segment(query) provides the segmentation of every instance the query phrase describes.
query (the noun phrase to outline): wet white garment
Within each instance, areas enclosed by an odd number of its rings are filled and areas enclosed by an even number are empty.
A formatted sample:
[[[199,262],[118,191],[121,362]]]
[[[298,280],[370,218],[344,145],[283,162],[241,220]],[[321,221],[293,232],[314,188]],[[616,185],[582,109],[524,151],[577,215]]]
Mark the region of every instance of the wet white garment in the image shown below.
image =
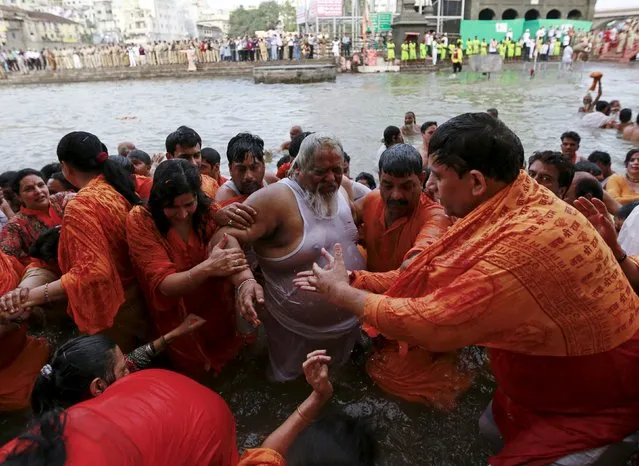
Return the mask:
[[[618,236],[618,241],[624,252],[630,256],[639,256],[639,208],[635,208],[625,221]]]
[[[318,294],[300,290],[293,285],[293,280],[298,272],[311,269],[314,262],[323,267],[326,263],[321,254],[322,247],[332,253],[334,244],[339,243],[343,246],[345,264],[348,270],[359,270],[365,268],[365,262],[357,247],[357,229],[354,223],[348,201],[338,192],[338,209],[336,215],[321,218],[315,215],[304,198],[304,190],[292,179],[283,179],[279,183],[285,184],[294,194],[300,214],[304,223],[304,230],[301,242],[291,253],[279,258],[258,257],[265,281],[265,315],[260,316],[266,330],[269,353],[269,368],[266,375],[273,381],[284,381],[293,379],[301,375],[301,367],[307,353],[316,349],[327,349],[332,358],[332,365],[337,367],[347,362],[358,335],[359,321],[352,313],[334,306],[325,298]]]

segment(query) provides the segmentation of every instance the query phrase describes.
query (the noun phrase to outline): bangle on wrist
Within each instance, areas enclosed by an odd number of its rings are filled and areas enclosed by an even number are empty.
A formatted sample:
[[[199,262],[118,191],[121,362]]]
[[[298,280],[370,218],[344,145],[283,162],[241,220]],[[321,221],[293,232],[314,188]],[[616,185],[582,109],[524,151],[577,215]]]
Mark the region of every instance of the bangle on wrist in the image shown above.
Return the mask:
[[[49,283],[46,283],[44,286],[44,296],[45,302],[46,304],[50,304],[50,302],[48,290]]]
[[[236,296],[240,294],[241,290],[245,284],[252,281],[253,282],[257,283],[257,280],[254,278],[248,278],[238,285],[236,289]]]
[[[299,416],[304,422],[308,424],[312,423],[312,420],[306,417],[302,412],[299,406],[296,409],[296,411]]]

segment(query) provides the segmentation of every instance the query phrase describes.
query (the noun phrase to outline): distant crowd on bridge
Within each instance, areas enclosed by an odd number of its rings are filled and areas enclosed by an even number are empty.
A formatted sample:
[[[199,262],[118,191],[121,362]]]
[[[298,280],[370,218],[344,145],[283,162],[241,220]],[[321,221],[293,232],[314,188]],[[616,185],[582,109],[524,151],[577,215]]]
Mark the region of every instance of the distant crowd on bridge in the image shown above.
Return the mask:
[[[105,44],[36,50],[0,49],[0,73],[29,73],[42,71],[178,65],[189,65],[189,69],[195,70],[194,63],[200,63],[326,59],[331,58],[356,65],[366,63],[369,58],[364,49],[373,49],[388,62],[394,64],[406,64],[413,61],[431,61],[433,65],[441,61],[452,62],[456,71],[461,70],[461,63],[466,56],[500,55],[503,60],[549,60],[562,58],[567,47],[576,60],[613,54],[624,60],[636,59],[639,48],[639,19],[621,25],[601,30],[587,31],[543,27],[536,31],[527,30],[517,39],[509,29],[504,38],[486,37],[455,37],[430,31],[423,34],[407,34],[405,38],[395,38],[389,32],[373,39],[361,37],[352,38],[347,32],[340,37],[309,33],[304,34],[273,32],[262,37],[254,36],[227,37],[221,40],[194,40],[158,41],[148,44]]]

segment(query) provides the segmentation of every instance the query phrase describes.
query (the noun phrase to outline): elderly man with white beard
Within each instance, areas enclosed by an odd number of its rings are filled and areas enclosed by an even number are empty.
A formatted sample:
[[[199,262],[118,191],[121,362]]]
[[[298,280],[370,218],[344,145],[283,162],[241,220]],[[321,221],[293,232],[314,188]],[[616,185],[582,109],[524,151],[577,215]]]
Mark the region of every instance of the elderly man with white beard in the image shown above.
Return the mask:
[[[298,272],[309,269],[313,263],[325,264],[328,251],[337,243],[344,245],[344,257],[349,270],[363,269],[365,262],[357,247],[357,229],[352,217],[347,195],[340,186],[343,174],[344,154],[341,144],[334,138],[315,133],[304,139],[290,177],[255,192],[245,202],[257,212],[254,224],[246,231],[228,227],[221,229],[213,238],[211,244],[217,244],[224,234],[233,235],[240,243],[251,245],[257,255],[265,280],[264,290],[246,271],[242,273],[243,281],[235,288],[240,314],[256,327],[259,323],[258,314],[265,326],[269,356],[268,378],[274,381],[292,380],[301,374],[301,368],[307,354],[317,349],[326,349],[332,358],[332,364],[338,366],[347,362],[359,334],[359,322],[342,309],[330,304],[326,298],[294,288],[293,280]]]

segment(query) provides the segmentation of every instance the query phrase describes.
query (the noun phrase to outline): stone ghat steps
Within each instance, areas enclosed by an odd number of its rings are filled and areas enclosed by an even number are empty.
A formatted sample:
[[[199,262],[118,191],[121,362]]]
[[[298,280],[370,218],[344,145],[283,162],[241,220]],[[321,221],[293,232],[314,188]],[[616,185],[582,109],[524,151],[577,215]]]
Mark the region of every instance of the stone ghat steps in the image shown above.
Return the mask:
[[[133,67],[89,68],[49,71],[35,71],[24,74],[13,72],[4,75],[4,80],[0,74],[0,85],[43,84],[52,84],[82,82],[113,81],[148,79],[173,79],[194,78],[198,79],[220,77],[239,77],[252,76],[255,66],[274,65],[311,64],[334,64],[333,59],[314,59],[302,61],[287,61],[289,60],[260,62],[255,61],[237,62],[197,63],[197,72],[187,72],[187,64],[165,65],[150,65]]]

